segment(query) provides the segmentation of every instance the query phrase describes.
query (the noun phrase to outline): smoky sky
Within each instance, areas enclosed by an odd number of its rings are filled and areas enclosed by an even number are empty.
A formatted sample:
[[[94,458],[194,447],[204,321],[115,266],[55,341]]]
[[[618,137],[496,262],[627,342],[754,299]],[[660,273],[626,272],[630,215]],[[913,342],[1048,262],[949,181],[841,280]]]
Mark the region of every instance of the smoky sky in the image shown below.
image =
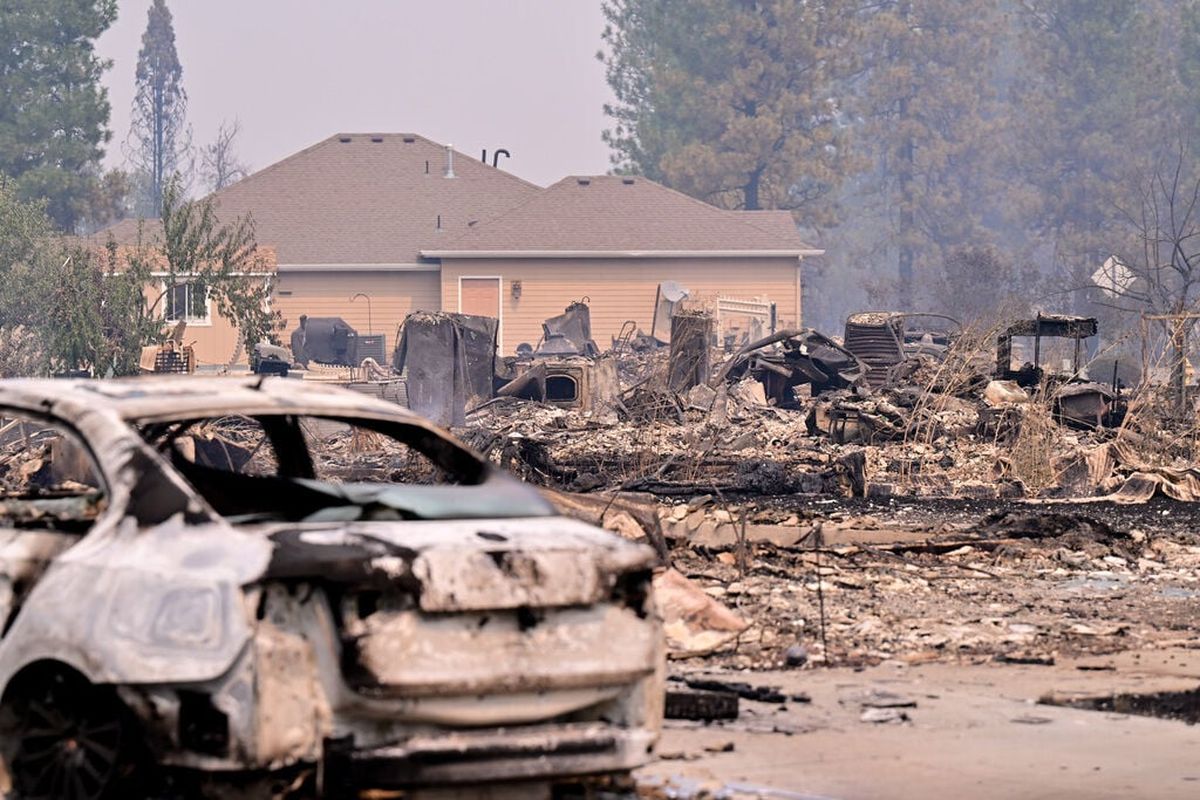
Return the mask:
[[[543,186],[568,174],[603,173],[609,168],[608,151],[600,137],[607,123],[601,106],[612,98],[596,55],[604,22],[597,0],[170,0],[195,146],[209,143],[223,120],[239,119],[242,129],[238,154],[256,170],[337,132],[416,132],[475,156],[483,149],[507,148],[513,155],[501,167]],[[118,21],[98,41],[99,55],[114,61],[104,80],[113,109],[106,165],[121,166],[134,89],[135,66],[150,0],[120,0]]]

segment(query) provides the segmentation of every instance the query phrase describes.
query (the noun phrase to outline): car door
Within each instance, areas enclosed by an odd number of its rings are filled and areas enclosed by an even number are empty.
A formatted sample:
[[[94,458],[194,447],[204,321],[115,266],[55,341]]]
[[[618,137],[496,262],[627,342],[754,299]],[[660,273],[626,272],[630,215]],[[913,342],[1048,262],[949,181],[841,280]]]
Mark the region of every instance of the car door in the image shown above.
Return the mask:
[[[19,411],[0,409],[0,638],[6,633],[22,602],[53,560],[84,537],[106,506],[107,490],[96,464],[76,433],[49,419]]]

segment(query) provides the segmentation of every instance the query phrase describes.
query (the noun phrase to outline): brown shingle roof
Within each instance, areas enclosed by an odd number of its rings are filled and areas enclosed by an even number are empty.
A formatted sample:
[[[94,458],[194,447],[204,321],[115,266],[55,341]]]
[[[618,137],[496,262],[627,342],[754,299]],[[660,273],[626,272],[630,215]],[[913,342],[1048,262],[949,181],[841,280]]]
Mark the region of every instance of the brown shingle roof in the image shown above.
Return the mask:
[[[420,250],[433,248],[468,230],[468,222],[487,219],[509,209],[539,192],[539,187],[461,153],[454,152],[454,179],[444,177],[445,147],[416,134],[337,134],[270,166],[214,194],[220,216],[253,214],[259,244],[276,248],[279,264],[403,264],[417,262]],[[136,241],[138,222],[127,219],[97,234],[101,239],[111,234],[123,245]],[[148,224],[145,236],[151,237],[154,229]]]
[[[788,211],[723,211],[646,179],[617,176],[573,176],[560,181],[490,221],[481,222],[462,235],[448,240],[444,246],[426,248],[423,252],[433,258],[443,253],[520,252],[693,252],[703,251],[734,252],[810,253],[815,250],[801,239]]]

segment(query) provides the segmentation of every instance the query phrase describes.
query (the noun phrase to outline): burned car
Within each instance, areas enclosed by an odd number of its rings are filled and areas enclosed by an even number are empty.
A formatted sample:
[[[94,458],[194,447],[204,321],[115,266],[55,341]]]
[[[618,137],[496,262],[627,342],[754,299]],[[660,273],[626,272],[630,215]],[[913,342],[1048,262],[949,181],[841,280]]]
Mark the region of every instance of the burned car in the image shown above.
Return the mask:
[[[652,549],[555,514],[542,498],[408,410],[344,390],[255,375],[251,378],[144,378],[127,381],[0,381],[0,618],[0,753],[14,797],[29,798],[137,797],[155,773],[293,775],[327,797],[349,797],[364,789],[398,790],[505,782],[525,797],[615,781],[648,759],[662,721],[664,657],[661,626],[650,591]]]

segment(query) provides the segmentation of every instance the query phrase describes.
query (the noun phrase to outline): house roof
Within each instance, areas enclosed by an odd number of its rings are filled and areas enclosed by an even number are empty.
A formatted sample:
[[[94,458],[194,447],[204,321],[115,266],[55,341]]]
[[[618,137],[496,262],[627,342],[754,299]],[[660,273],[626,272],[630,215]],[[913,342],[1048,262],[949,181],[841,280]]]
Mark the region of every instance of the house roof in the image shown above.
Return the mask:
[[[417,263],[420,250],[438,247],[441,243],[467,231],[468,223],[494,217],[541,191],[537,186],[455,150],[453,158],[453,178],[446,177],[447,148],[416,134],[336,134],[213,194],[220,217],[252,214],[259,244],[275,248],[279,265],[399,265]],[[111,234],[119,244],[131,244],[137,240],[138,220],[125,220],[99,233],[100,238]]]
[[[702,254],[807,255],[820,253],[802,240],[788,211],[730,211],[719,209],[641,177],[611,176],[571,176],[531,196],[523,203],[448,240],[445,245],[423,249],[425,257],[534,256],[566,253],[572,256],[637,255],[681,256]]]

